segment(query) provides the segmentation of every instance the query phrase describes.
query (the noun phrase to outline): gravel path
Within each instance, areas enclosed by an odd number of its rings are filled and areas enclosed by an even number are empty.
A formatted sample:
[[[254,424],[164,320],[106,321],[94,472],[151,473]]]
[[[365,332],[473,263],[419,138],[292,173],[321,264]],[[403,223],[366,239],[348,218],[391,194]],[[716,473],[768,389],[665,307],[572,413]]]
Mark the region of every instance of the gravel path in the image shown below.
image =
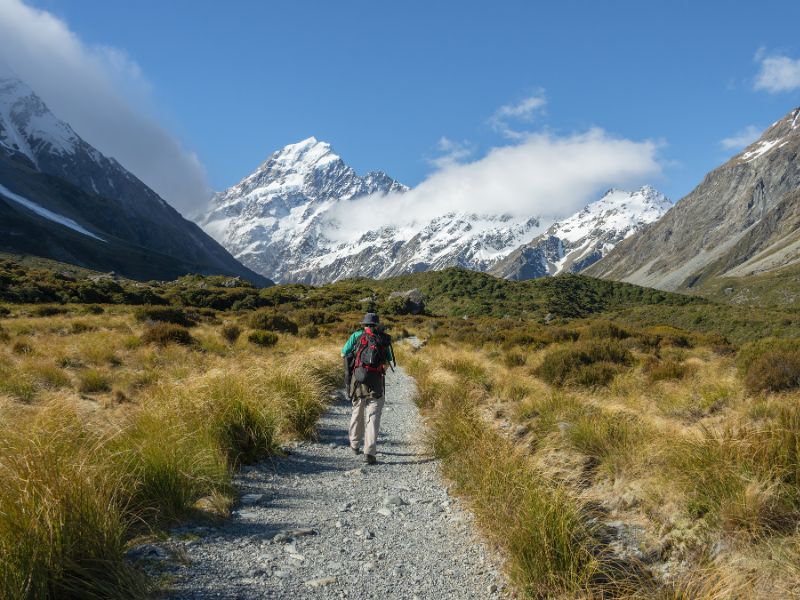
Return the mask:
[[[470,514],[448,495],[437,464],[420,442],[420,417],[413,402],[414,380],[400,369],[387,377],[387,400],[382,419],[377,465],[369,467],[348,448],[349,401],[340,397],[320,421],[318,441],[299,444],[288,457],[245,470],[236,479],[242,495],[231,519],[217,528],[186,527],[176,532],[171,545],[185,552],[186,565],[178,568],[173,589],[173,599],[248,598],[318,599],[322,598],[373,599],[483,599],[507,595],[497,560],[475,533]]]

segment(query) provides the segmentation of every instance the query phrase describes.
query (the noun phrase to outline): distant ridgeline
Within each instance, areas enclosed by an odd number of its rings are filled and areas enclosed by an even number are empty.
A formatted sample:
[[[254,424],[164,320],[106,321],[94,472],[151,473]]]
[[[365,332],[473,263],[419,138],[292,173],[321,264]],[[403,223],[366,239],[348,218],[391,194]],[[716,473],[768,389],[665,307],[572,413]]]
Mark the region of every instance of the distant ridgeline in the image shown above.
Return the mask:
[[[270,288],[258,288],[243,279],[224,276],[185,276],[170,282],[137,282],[56,262],[30,258],[18,259],[9,256],[0,262],[0,300],[17,303],[176,304],[184,306],[222,310],[244,310],[262,307],[320,308],[341,312],[359,311],[371,308],[394,314],[408,312],[404,304],[390,301],[390,293],[415,289],[423,296],[427,313],[445,316],[510,316],[542,319],[550,315],[556,317],[580,317],[604,311],[651,304],[685,305],[706,303],[703,299],[645,288],[634,285],[571,275],[519,282],[501,279],[485,274],[457,268],[401,276],[383,280],[353,279],[317,287],[299,284],[278,285]]]

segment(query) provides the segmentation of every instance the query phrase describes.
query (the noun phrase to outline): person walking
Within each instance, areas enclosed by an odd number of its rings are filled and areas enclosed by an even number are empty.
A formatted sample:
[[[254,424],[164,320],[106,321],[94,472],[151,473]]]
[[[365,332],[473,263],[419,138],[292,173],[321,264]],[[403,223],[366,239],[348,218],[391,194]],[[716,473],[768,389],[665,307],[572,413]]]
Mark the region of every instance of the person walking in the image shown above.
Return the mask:
[[[352,404],[352,411],[349,429],[349,444],[355,454],[365,453],[367,465],[376,465],[377,441],[381,416],[385,398],[385,373],[388,366],[396,366],[391,339],[381,326],[377,313],[367,313],[361,323],[363,327],[352,333],[340,352],[345,359],[347,392]]]

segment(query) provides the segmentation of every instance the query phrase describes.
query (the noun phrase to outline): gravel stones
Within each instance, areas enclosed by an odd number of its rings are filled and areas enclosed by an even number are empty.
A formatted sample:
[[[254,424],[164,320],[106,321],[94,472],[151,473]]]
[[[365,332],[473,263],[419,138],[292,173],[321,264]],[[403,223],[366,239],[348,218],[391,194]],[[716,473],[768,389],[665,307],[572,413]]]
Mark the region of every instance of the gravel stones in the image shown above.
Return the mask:
[[[320,420],[318,441],[292,445],[292,453],[238,475],[236,483],[242,487],[241,509],[209,534],[182,548],[189,562],[176,572],[171,597],[177,600],[288,598],[299,600],[344,598],[348,600],[430,598],[454,600],[504,597],[505,587],[496,557],[487,550],[457,499],[448,496],[436,461],[432,461],[421,441],[421,422],[413,400],[415,390],[414,381],[400,370],[387,376],[387,405],[393,409],[383,415],[378,447],[379,465],[364,469],[364,458],[346,451],[350,405],[341,397]]]

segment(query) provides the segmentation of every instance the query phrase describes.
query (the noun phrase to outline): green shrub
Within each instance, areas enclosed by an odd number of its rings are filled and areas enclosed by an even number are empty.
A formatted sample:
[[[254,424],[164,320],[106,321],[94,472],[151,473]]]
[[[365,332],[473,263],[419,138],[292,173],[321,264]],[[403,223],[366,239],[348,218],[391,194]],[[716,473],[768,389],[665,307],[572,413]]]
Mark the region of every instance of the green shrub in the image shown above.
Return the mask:
[[[304,309],[293,312],[293,319],[297,324],[314,325],[318,325],[334,323],[341,320],[337,315],[329,311],[318,309]]]
[[[183,309],[174,307],[152,306],[143,306],[136,309],[134,314],[137,321],[148,323],[168,323],[188,327],[193,326],[196,322],[189,317]]]
[[[182,326],[170,323],[158,323],[146,327],[141,337],[142,343],[152,343],[161,346],[165,346],[171,343],[175,343],[183,345],[191,345],[194,341],[188,330]]]
[[[626,330],[611,321],[598,321],[590,324],[588,328],[581,333],[581,338],[596,339],[604,339],[608,340],[613,339],[621,340],[630,337],[630,333]]]
[[[617,341],[585,341],[553,349],[546,354],[541,364],[535,371],[536,376],[553,385],[561,386],[570,383],[576,383],[580,385],[604,385],[610,382],[616,370],[615,365],[630,365],[633,360],[632,354]],[[605,366],[587,368],[596,363],[606,363]]]
[[[778,392],[800,387],[800,339],[785,339],[765,338],[745,345],[741,348],[737,360],[738,368],[748,390],[753,393],[764,391]]]
[[[767,352],[750,363],[747,368],[744,381],[748,391],[754,393],[765,391],[778,392],[800,388],[800,351],[785,351],[777,350],[775,351]]]
[[[301,327],[299,333],[303,337],[313,339],[319,337],[319,330],[317,326],[312,324]]]
[[[256,330],[250,333],[248,337],[248,341],[256,345],[264,347],[270,347],[276,345],[278,341],[278,335],[271,331]]]
[[[111,391],[111,381],[107,374],[95,369],[88,369],[78,373],[78,390],[82,393],[95,393]]]
[[[689,348],[693,347],[693,341],[688,333],[676,328],[668,326],[655,326],[647,329],[645,333],[653,336],[658,341],[658,345],[662,347],[669,346],[680,348]]]
[[[222,327],[220,331],[221,335],[229,344],[233,344],[237,341],[241,334],[241,328],[237,324],[233,323],[225,323]]]
[[[296,335],[298,332],[298,327],[296,323],[285,316],[275,313],[264,311],[260,311],[253,314],[250,319],[250,325],[253,329],[265,331],[274,331]]]
[[[44,305],[46,306],[37,306],[34,310],[34,315],[41,317],[46,317],[60,315],[65,314],[69,311],[65,308],[60,306]]]

